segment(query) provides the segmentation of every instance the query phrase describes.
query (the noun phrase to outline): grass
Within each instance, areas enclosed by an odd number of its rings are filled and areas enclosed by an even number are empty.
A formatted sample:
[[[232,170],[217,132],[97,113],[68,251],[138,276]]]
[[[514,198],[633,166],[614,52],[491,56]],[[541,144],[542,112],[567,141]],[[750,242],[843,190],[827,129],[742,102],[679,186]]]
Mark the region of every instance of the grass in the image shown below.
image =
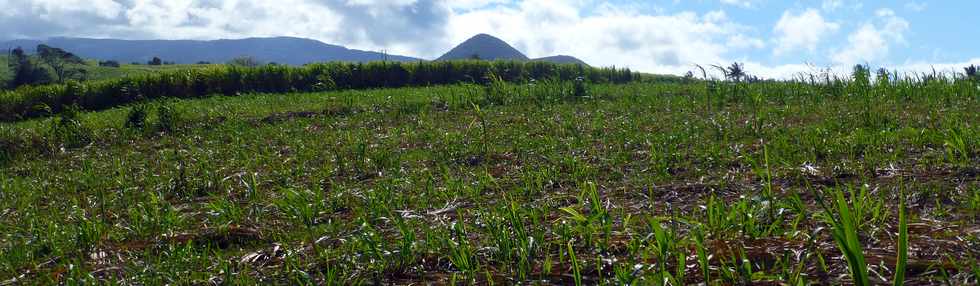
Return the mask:
[[[0,123],[0,144],[6,151],[0,172],[0,283],[33,284],[376,284],[546,284],[719,285],[784,282],[795,285],[860,283],[977,284],[977,278],[980,141],[980,90],[964,82],[896,83],[859,92],[850,84],[742,83],[734,94],[728,83],[614,84],[584,84],[587,96],[576,96],[574,83],[537,82],[532,84],[470,85],[230,96],[154,101],[67,116]],[[62,136],[87,129],[87,144]]]

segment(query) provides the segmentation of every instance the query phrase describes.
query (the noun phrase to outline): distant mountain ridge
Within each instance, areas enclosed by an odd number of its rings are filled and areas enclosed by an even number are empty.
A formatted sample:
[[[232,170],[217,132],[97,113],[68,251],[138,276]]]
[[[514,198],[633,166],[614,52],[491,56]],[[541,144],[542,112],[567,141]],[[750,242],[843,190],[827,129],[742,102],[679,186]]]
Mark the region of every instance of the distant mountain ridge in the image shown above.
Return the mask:
[[[476,59],[487,60],[506,60],[529,61],[540,61],[564,64],[579,64],[588,65],[583,61],[572,56],[562,55],[531,59],[518,50],[501,39],[485,34],[479,34],[474,36],[455,47],[445,54],[436,60],[446,60]]]
[[[165,61],[181,64],[191,64],[200,62],[223,63],[240,56],[249,56],[263,62],[296,65],[318,62],[340,61],[345,62],[365,62],[385,60],[406,62],[425,61],[419,58],[352,49],[305,38],[285,37],[208,40],[129,40],[56,37],[44,40],[16,40],[0,42],[0,49],[5,50],[20,47],[33,54],[36,45],[43,44],[64,49],[84,58],[102,60],[113,60],[125,63],[135,62],[144,63],[157,56]],[[532,59],[499,38],[485,34],[478,34],[455,47],[436,60],[458,60],[463,59],[541,61],[563,64],[588,64],[574,57],[563,55]]]
[[[20,47],[32,52],[39,43],[64,49],[85,58],[144,63],[155,57],[180,64],[190,64],[200,62],[224,63],[236,57],[249,56],[264,62],[274,62],[282,64],[299,65],[315,62],[337,61],[360,62],[387,60],[396,61],[421,61],[417,58],[351,49],[310,39],[288,37],[228,39],[206,41],[190,40],[132,40],[73,38],[53,38],[45,40],[15,40],[0,43],[0,48],[5,50]]]

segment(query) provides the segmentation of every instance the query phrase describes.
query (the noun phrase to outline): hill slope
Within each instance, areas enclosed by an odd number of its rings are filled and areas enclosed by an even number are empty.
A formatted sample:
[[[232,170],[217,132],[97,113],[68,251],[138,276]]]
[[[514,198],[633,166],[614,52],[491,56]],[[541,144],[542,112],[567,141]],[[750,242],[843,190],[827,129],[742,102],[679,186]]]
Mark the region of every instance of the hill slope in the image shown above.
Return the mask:
[[[43,43],[70,51],[84,58],[104,60],[116,60],[122,62],[138,62],[143,63],[155,57],[182,64],[202,62],[223,63],[238,56],[251,56],[263,62],[274,62],[282,64],[299,65],[315,62],[336,61],[361,62],[373,61],[385,59],[385,55],[381,53],[350,49],[340,46],[327,44],[316,40],[288,37],[276,37],[274,38],[252,38],[229,40],[197,41],[193,40],[129,40],[74,38],[53,38],[46,40],[17,40],[0,43],[0,49],[14,48],[19,46],[31,51],[39,44]],[[387,60],[402,61],[417,61],[421,59],[409,57],[389,55]]]
[[[556,55],[558,56],[553,56],[534,59],[531,61],[536,61],[549,62],[559,64],[576,64],[589,65],[581,60],[577,58],[571,56],[563,55]]]
[[[484,60],[510,60],[529,61],[528,57],[502,40],[498,38],[485,34],[478,34],[455,47],[445,54],[437,59],[438,61],[449,60],[472,59],[476,58]]]

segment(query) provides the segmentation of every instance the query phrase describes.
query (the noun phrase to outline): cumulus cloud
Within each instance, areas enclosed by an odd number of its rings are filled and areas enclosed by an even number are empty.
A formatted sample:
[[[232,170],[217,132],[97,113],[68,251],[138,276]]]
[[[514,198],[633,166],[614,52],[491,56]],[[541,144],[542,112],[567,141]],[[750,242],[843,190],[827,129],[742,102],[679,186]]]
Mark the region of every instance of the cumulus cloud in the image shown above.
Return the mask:
[[[729,62],[730,55],[742,49],[757,48],[764,44],[746,32],[747,28],[730,20],[724,12],[716,11],[700,14],[691,12],[657,15],[640,14],[631,9],[620,9],[615,6],[606,5],[587,15],[578,12],[587,9],[589,4],[577,1],[525,1],[515,6],[500,6],[457,14],[450,21],[449,36],[455,43],[482,32],[499,36],[530,56],[537,57],[559,54],[573,55],[591,63],[620,66],[652,72],[681,74],[693,68],[695,63],[708,64]]]
[[[450,7],[454,9],[461,10],[468,10],[490,6],[490,5],[503,4],[509,2],[506,0],[455,0],[449,2]]]
[[[439,0],[322,0],[315,1],[291,0],[266,1],[257,0],[0,0],[0,37],[7,39],[20,38],[45,38],[55,36],[94,37],[108,37],[132,39],[199,39],[236,38],[256,36],[291,36],[306,37],[370,49],[387,49],[393,52],[410,54],[416,51],[429,52],[445,44],[431,39],[443,39],[446,23],[452,8],[449,1]]]
[[[630,4],[577,0],[530,0],[518,2],[499,0],[297,0],[262,1],[258,0],[84,0],[9,0],[0,0],[0,38],[43,38],[55,36],[124,38],[129,39],[207,39],[264,36],[289,36],[306,37],[360,49],[377,50],[385,49],[391,53],[434,59],[454,45],[478,33],[489,33],[502,38],[532,57],[566,54],[576,56],[594,64],[624,66],[651,72],[684,73],[695,63],[707,64],[729,62],[729,56],[741,50],[762,48],[765,44],[750,29],[731,20],[724,11],[641,14]],[[755,1],[740,1],[742,6],[751,6]]]
[[[774,54],[779,55],[800,49],[805,49],[811,52],[815,51],[819,43],[829,34],[836,32],[839,28],[840,24],[828,21],[815,9],[808,9],[799,13],[794,13],[790,11],[785,11],[775,26],[774,31],[777,37],[776,42],[777,43]]]
[[[836,64],[843,65],[849,65],[878,62],[887,59],[892,46],[898,44],[906,44],[904,35],[910,27],[910,23],[903,18],[896,15],[894,11],[889,9],[881,9],[875,12],[876,19],[872,21],[864,23],[855,31],[848,36],[848,45],[839,50],[832,55],[832,59]]]

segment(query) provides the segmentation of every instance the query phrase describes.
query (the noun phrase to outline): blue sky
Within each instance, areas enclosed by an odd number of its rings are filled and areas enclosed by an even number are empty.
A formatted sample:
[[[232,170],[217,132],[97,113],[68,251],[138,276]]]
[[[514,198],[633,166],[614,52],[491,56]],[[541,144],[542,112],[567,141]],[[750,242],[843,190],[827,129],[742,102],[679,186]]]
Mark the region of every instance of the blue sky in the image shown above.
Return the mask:
[[[694,69],[694,65],[726,64],[736,61],[745,63],[749,72],[767,77],[790,77],[797,73],[829,69],[842,73],[859,62],[901,71],[958,70],[967,64],[980,64],[979,39],[969,24],[975,11],[980,11],[980,1],[941,1],[909,0],[885,1],[831,0],[792,1],[753,0],[659,0],[655,1],[533,0],[105,0],[0,0],[0,40],[16,38],[43,38],[61,36],[136,39],[208,39],[268,36],[289,36],[304,37],[364,50],[386,50],[392,53],[434,59],[463,40],[481,32],[504,39],[533,58],[561,54],[576,56],[594,65],[628,67],[646,72],[680,74]]]
[[[880,60],[879,64],[900,64],[908,61],[941,62],[959,61],[978,56],[976,47],[980,44],[980,38],[966,36],[975,33],[967,22],[974,16],[970,13],[980,10],[980,1],[842,1],[767,1],[733,0],[729,1],[659,1],[648,5],[661,7],[663,13],[690,10],[706,13],[721,9],[736,21],[754,28],[758,38],[769,39],[778,37],[773,29],[784,14],[796,15],[813,9],[826,20],[840,25],[837,30],[828,33],[818,46],[816,52],[793,52],[774,57],[767,49],[753,51],[745,56],[771,64],[775,64],[802,59],[817,61],[826,59],[826,54],[833,53],[833,49],[845,49],[849,36],[866,24],[875,22],[876,13],[886,10],[894,12],[895,16],[909,23],[908,29],[903,32],[904,43],[892,43],[889,55]]]

